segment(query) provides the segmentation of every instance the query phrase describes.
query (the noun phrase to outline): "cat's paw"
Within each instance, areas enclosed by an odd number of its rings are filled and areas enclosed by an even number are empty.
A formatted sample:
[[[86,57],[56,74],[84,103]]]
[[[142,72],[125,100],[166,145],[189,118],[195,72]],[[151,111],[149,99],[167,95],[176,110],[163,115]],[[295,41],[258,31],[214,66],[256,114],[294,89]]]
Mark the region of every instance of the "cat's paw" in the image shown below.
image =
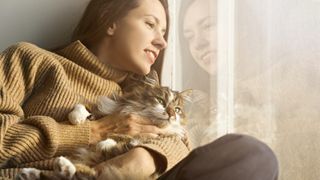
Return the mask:
[[[54,166],[53,168],[55,173],[56,173],[65,178],[71,179],[74,175],[76,172],[76,168],[71,161],[66,158],[61,156],[61,157],[56,158],[54,162]]]
[[[182,139],[184,139],[186,136],[186,132],[184,128],[176,128],[175,130],[175,134]]]
[[[16,175],[15,180],[40,180],[40,175],[41,171],[37,169],[33,168],[24,168]]]
[[[80,104],[76,104],[73,110],[68,114],[68,118],[71,123],[75,125],[78,124],[84,123],[89,116],[91,115],[86,109],[84,105]]]
[[[117,142],[114,140],[110,138],[109,138],[105,140],[100,142],[96,145],[96,150],[100,152],[105,152],[109,151],[117,145]]]
[[[137,139],[133,139],[129,142],[130,146],[134,147],[139,145],[140,143],[141,142]]]

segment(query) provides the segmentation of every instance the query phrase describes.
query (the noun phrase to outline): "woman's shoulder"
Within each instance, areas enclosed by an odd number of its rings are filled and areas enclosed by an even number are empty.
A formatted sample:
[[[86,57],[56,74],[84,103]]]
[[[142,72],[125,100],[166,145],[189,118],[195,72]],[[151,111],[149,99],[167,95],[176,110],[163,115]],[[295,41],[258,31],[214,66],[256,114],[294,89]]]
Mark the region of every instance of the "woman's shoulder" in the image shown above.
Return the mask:
[[[43,54],[50,53],[50,52],[40,47],[35,44],[28,42],[19,42],[10,46],[5,50],[1,53],[3,54],[10,53],[14,53],[31,54],[39,54],[39,55]]]
[[[60,65],[61,63],[60,61],[61,57],[52,52],[42,48],[32,43],[26,42],[19,42],[9,47],[4,51],[0,54],[0,58],[3,62],[7,62],[7,64],[15,63],[22,64],[26,67],[42,67],[43,63],[47,64],[51,64]]]

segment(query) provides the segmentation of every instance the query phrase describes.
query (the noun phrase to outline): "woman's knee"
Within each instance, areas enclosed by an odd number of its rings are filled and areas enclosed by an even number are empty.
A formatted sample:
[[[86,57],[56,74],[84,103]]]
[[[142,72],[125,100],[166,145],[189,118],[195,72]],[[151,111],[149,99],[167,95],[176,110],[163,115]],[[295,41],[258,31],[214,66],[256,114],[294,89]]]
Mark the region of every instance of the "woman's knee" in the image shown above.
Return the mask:
[[[229,148],[230,151],[240,152],[244,155],[247,155],[255,157],[257,161],[269,162],[271,164],[276,164],[277,166],[277,159],[274,153],[268,145],[261,141],[253,137],[248,135],[238,134],[230,134],[226,135],[221,138],[222,142],[224,141],[227,143],[229,141],[232,148]]]
[[[269,146],[264,143],[261,141],[251,136],[242,134],[227,134],[214,141],[206,146],[202,147],[204,149],[199,151],[205,151],[206,147],[208,149],[213,149],[220,152],[225,152],[222,154],[237,154],[243,156],[249,156],[254,157],[255,155],[257,160],[266,161],[277,164],[277,159],[274,153]]]
[[[215,177],[219,177],[227,179],[237,179],[236,177],[248,178],[249,177],[266,177],[264,179],[277,179],[278,173],[278,162],[276,157],[272,150],[264,143],[253,137],[247,135],[237,134],[228,134],[206,145],[196,149],[189,155],[194,159],[192,164],[196,163],[194,164],[201,164],[205,162],[210,163],[205,169],[212,172],[211,174]],[[234,173],[231,177],[227,178],[229,176],[227,171]],[[213,174],[212,170],[219,170],[214,173]],[[237,173],[241,168],[242,172]],[[221,169],[225,169],[222,172]]]
[[[274,153],[268,145],[257,139],[251,136],[240,134],[229,134],[224,136],[209,144],[208,145],[207,149],[215,149],[215,152],[221,155],[222,153],[221,162],[222,164],[226,165],[241,167],[246,167],[243,169],[254,169],[255,172],[250,172],[252,173],[266,177],[271,177],[270,179],[277,179],[278,173],[278,162],[276,157]]]
[[[229,180],[245,179],[249,180],[254,179],[269,180],[273,180],[277,179],[278,171],[278,164],[275,156],[271,149],[264,143],[250,136],[237,134],[228,134],[204,146],[195,149],[176,167],[174,173],[171,173],[173,179],[220,179]]]

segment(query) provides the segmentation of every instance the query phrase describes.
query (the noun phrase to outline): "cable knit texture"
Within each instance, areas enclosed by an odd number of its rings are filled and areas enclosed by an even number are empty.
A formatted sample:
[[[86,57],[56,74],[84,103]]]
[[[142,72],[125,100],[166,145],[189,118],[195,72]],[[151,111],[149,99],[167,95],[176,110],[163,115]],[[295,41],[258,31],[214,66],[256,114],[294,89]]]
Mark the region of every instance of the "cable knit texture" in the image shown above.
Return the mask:
[[[29,43],[19,43],[10,47],[0,54],[0,162],[0,176],[8,178],[12,178],[18,172],[19,168],[28,167],[35,167],[42,170],[51,170],[54,157],[60,155],[70,153],[78,147],[89,145],[90,135],[90,122],[78,125],[70,125],[67,120],[67,115],[72,109],[76,103],[96,102],[98,96],[109,96],[115,93],[121,93],[121,88],[119,84],[126,78],[127,73],[113,68],[99,61],[96,56],[89,51],[80,41],[75,41],[63,49],[54,53],[47,51]],[[189,153],[189,148],[180,140],[176,138],[165,137],[151,140],[147,143],[140,146],[150,149],[164,157],[167,163],[163,170],[168,170]]]

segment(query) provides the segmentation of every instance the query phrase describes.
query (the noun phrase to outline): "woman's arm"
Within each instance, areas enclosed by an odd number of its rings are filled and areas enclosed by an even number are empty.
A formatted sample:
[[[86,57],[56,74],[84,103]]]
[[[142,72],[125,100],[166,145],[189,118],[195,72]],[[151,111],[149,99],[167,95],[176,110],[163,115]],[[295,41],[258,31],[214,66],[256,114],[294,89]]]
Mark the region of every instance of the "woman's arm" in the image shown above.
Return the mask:
[[[147,141],[145,141],[137,147],[119,157],[117,157],[107,163],[114,163],[118,166],[124,168],[129,173],[132,167],[140,168],[145,171],[138,173],[139,174],[151,175],[156,172],[161,174],[172,167],[182,159],[189,153],[190,149],[188,142],[188,139],[181,139],[177,136],[167,136],[163,135],[162,129],[152,125],[151,121],[136,115],[132,115],[123,117],[118,115],[114,115],[112,116],[108,116],[97,121],[92,121],[91,131],[92,131],[91,143],[94,144],[106,138],[109,133],[127,134],[133,136],[137,135],[141,136],[142,134],[149,137]],[[137,174],[138,170],[134,170],[131,175]],[[104,166],[98,166],[99,169]]]
[[[54,76],[50,76],[60,67],[53,67],[53,65],[58,63],[43,58],[44,51],[33,45],[26,43],[20,43],[9,48],[0,55],[0,167],[15,167],[24,163],[51,158],[57,153],[61,153],[72,150],[76,147],[87,145],[89,141],[89,130],[90,124],[87,123],[77,126],[70,125],[66,123],[57,123],[63,119],[57,119],[47,116],[29,116],[25,113],[27,109],[45,109],[46,106],[37,104],[37,99],[41,100],[46,97],[46,93],[36,94],[37,88],[41,88],[42,92],[50,92],[52,85],[55,81]],[[24,104],[30,100],[30,97],[34,97],[33,102],[36,107],[31,107]],[[43,81],[38,80],[43,78]]]
[[[188,155],[189,151],[185,144],[181,142],[180,138],[169,137],[160,139],[156,138],[148,143],[140,145],[126,153],[109,160],[98,165],[96,168],[101,176],[105,179],[144,179],[153,175],[160,175],[171,168],[186,156]]]

